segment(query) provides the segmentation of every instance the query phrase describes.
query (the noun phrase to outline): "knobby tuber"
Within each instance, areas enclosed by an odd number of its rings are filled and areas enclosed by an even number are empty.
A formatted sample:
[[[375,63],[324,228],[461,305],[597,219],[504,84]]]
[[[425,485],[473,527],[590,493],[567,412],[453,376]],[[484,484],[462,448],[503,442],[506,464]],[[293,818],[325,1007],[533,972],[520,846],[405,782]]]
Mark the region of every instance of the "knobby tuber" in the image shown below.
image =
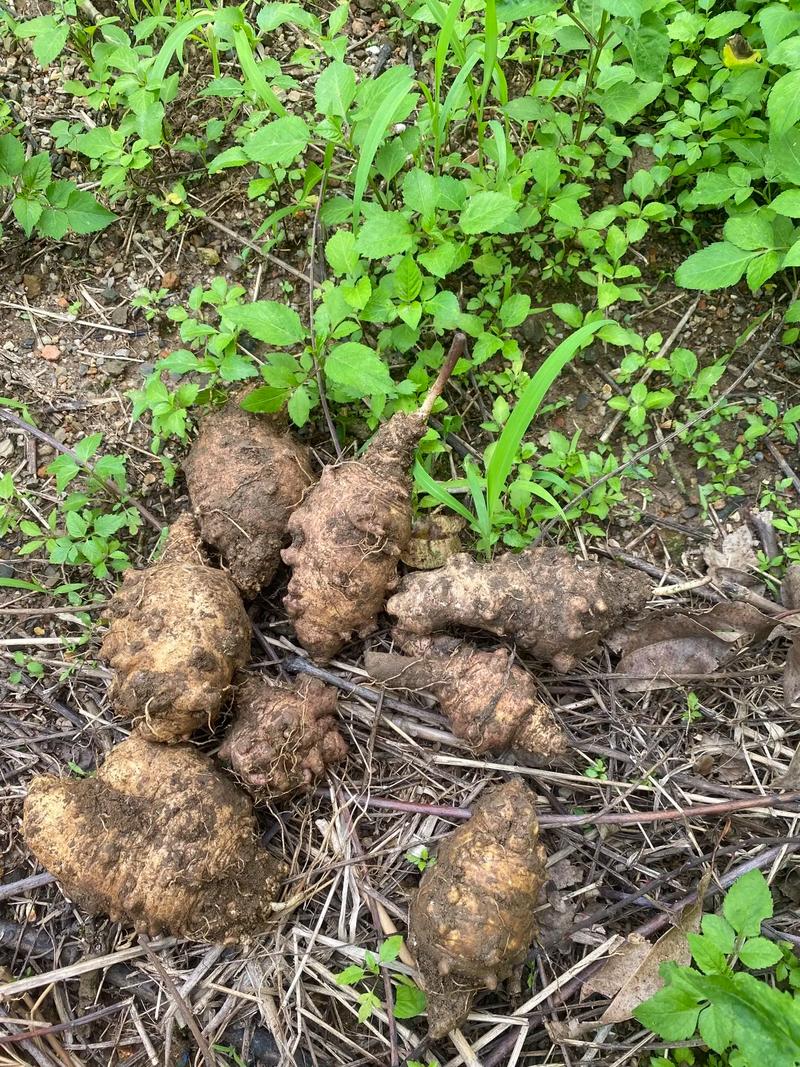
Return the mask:
[[[422,986],[427,993],[429,1033],[438,1039],[461,1024],[468,1014],[474,997],[481,988],[493,989],[523,961],[535,930],[534,912],[540,889],[545,880],[545,853],[538,841],[538,824],[533,796],[518,779],[487,790],[474,806],[472,818],[441,845],[435,865],[427,867],[411,906],[409,920],[409,945],[416,958]]]
[[[511,654],[505,648],[486,653],[450,637],[423,637],[403,639],[400,634],[400,643],[406,655],[367,652],[364,659],[366,671],[374,680],[408,689],[424,689],[436,698],[455,735],[468,741],[475,752],[500,751],[511,748],[527,754],[549,757],[565,751],[565,739],[549,710],[538,698],[534,680],[522,667],[513,663]]]
[[[373,630],[387,591],[396,585],[397,562],[411,535],[411,480],[409,469],[417,444],[425,432],[428,416],[464,347],[465,339],[460,333],[455,339],[441,371],[421,409],[414,413],[396,413],[381,427],[360,459],[325,468],[319,481],[288,519],[292,543],[281,555],[293,571],[284,603],[301,643],[319,663],[329,660],[355,633],[362,637]]]
[[[86,912],[106,914],[151,935],[163,932],[198,940],[229,943],[245,939],[266,927],[285,867],[259,846],[250,799],[206,756],[190,745],[165,746],[147,740],[137,732],[113,749],[96,775],[82,779],[43,776],[33,779],[24,806],[23,832],[27,843],[40,862],[59,880],[67,894]]]
[[[281,415],[251,414],[240,407],[241,396],[237,396],[202,421],[199,433],[184,464],[187,486],[203,540],[218,551],[232,578],[245,597],[251,598],[272,580],[280,561],[280,550],[285,541],[289,516],[313,481],[308,449],[292,438]]]
[[[196,523],[188,513],[174,522],[161,561],[141,571],[127,571],[108,609],[112,621],[99,653],[116,672],[110,695],[116,711],[141,724],[143,732],[148,738],[170,742],[184,738],[200,727],[212,728],[235,671],[247,661],[251,641],[248,619],[236,586],[222,571],[210,567],[199,545]]]
[[[616,564],[603,564],[574,559],[561,547],[540,547],[502,555],[490,563],[480,563],[463,553],[451,557],[443,568],[433,572],[408,574],[402,581],[399,592],[390,598],[385,609],[399,620],[399,628],[414,634],[428,634],[454,625],[479,629],[514,639],[519,647],[538,659],[551,662],[557,671],[570,670],[579,659],[596,651],[601,638],[619,622],[645,606],[650,584],[644,575]]]
[[[323,774],[327,766],[346,757],[348,748],[338,729],[336,718],[337,692],[316,679],[308,676],[296,680],[293,686],[282,685],[262,676],[249,678],[238,688],[235,700],[235,718],[220,751],[221,757],[229,762],[248,790],[259,799],[284,795],[307,787],[316,777]]]

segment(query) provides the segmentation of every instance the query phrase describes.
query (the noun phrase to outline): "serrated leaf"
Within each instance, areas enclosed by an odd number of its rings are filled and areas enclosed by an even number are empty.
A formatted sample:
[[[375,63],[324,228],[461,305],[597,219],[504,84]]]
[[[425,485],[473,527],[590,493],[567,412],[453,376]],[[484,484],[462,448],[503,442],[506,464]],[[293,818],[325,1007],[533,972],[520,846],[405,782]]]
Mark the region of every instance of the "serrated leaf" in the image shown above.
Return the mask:
[[[318,111],[323,115],[332,116],[346,117],[356,93],[356,84],[355,73],[352,67],[342,61],[336,60],[328,65],[319,76],[315,88],[315,98]]]
[[[240,404],[243,410],[255,413],[271,413],[280,410],[286,401],[288,394],[288,390],[271,386],[262,386],[254,389],[246,395]]]
[[[355,984],[363,979],[365,974],[364,968],[356,965],[351,965],[334,976],[337,984],[347,986]]]
[[[721,952],[727,955],[733,952],[735,940],[735,932],[728,922],[721,916],[714,914],[705,914],[701,921],[701,929],[705,937],[712,941]]]
[[[422,275],[417,265],[412,257],[406,256],[400,263],[394,274],[393,278],[396,297],[407,304],[415,300],[422,288]]]
[[[427,1002],[424,992],[412,983],[404,983],[396,987],[394,1007],[394,1016],[399,1019],[409,1019],[421,1014],[425,1011]]]
[[[243,146],[248,158],[252,161],[267,165],[289,166],[305,148],[310,138],[310,134],[307,124],[298,116],[287,115],[268,122],[247,139]]]
[[[780,193],[769,205],[770,209],[783,216],[794,218],[800,218],[800,189],[787,189]]]
[[[384,964],[393,962],[397,958],[403,943],[403,936],[398,934],[387,938],[381,945],[379,951],[379,961]]]
[[[69,193],[67,201],[63,208],[69,228],[76,234],[86,234],[102,230],[116,220],[118,216],[104,207],[87,191],[75,189]]]
[[[702,935],[689,933],[687,939],[693,960],[699,969],[705,974],[725,973],[727,967],[726,955],[720,950],[712,939]]]
[[[756,212],[746,215],[737,216],[728,219],[723,230],[725,239],[740,248],[749,251],[761,250],[775,247],[775,238],[772,224]]]
[[[223,315],[227,321],[245,331],[258,340],[262,341],[277,349],[289,347],[304,340],[306,333],[298,314],[293,308],[269,299],[227,308]]]
[[[747,967],[751,969],[761,969],[771,967],[778,963],[782,957],[781,949],[777,945],[765,938],[759,936],[748,939],[739,950],[739,959]]]
[[[510,329],[519,326],[527,318],[530,311],[531,303],[530,297],[526,294],[513,294],[504,301],[499,310],[498,317],[505,328]]]
[[[102,433],[98,432],[82,439],[75,444],[74,451],[82,463],[87,463],[90,458],[94,455],[102,442]]]
[[[796,184],[798,174],[800,174],[800,126],[797,126],[780,135],[771,136],[769,146],[769,159],[779,176],[792,185]]]
[[[735,881],[726,894],[723,905],[723,915],[737,933],[748,937],[759,935],[762,921],[773,916],[773,902],[769,887],[761,871],[753,870],[743,875]]]
[[[356,241],[356,246],[359,253],[369,259],[381,259],[385,257],[409,251],[413,244],[413,235],[410,223],[400,212],[381,212],[370,216],[360,227]]]
[[[27,199],[18,195],[14,200],[12,206],[14,215],[26,236],[30,236],[34,227],[38,223],[43,211],[42,205],[36,200]]]
[[[325,375],[335,384],[344,387],[358,397],[369,397],[377,394],[386,395],[394,394],[395,387],[387,366],[371,348],[358,342],[346,342],[333,347],[325,363]]]
[[[660,990],[634,1010],[632,1017],[667,1041],[685,1040],[694,1035],[700,1012],[698,997],[687,990],[671,984]]]
[[[698,1030],[703,1041],[714,1051],[720,1054],[727,1050],[733,1040],[733,1029],[727,1015],[716,1006],[712,1005],[701,1011],[698,1021]]]
[[[0,186],[9,184],[21,173],[25,160],[24,148],[21,142],[11,134],[1,134],[0,139]]]
[[[771,91],[767,103],[767,112],[770,122],[771,132],[777,135],[785,133],[800,120],[800,70],[795,70],[786,74],[776,82]]]
[[[351,231],[339,229],[325,244],[325,256],[334,273],[341,276],[355,271],[359,261],[355,235]]]
[[[424,216],[433,215],[438,203],[438,188],[435,176],[419,168],[414,168],[405,175],[402,186],[404,206]]]
[[[302,427],[307,423],[310,412],[311,403],[309,395],[306,387],[302,385],[295,389],[289,399],[287,406],[287,412],[294,425]]]
[[[505,228],[515,217],[518,205],[510,196],[498,192],[482,191],[469,196],[460,215],[459,224],[462,231],[467,234],[491,233],[506,232]]]
[[[750,261],[756,253],[742,250],[729,242],[725,241],[713,244],[695,253],[682,263],[677,270],[675,276],[676,285],[689,289],[714,290],[734,285],[741,280]]]
[[[659,96],[663,84],[659,81],[637,82],[630,84],[620,81],[606,89],[595,93],[597,103],[610,121],[625,125]]]

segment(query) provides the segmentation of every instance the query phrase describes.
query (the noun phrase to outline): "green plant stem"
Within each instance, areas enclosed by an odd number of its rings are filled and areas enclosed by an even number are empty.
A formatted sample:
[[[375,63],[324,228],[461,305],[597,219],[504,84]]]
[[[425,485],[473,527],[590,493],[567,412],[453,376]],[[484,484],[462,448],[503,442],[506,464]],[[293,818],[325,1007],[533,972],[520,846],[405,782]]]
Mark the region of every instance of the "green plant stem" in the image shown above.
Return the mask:
[[[608,11],[603,10],[600,21],[596,41],[594,45],[590,62],[580,100],[574,139],[576,144],[580,144],[583,127],[587,111],[587,104],[588,96],[594,86],[594,82],[600,55],[605,43],[605,34],[609,19]]]

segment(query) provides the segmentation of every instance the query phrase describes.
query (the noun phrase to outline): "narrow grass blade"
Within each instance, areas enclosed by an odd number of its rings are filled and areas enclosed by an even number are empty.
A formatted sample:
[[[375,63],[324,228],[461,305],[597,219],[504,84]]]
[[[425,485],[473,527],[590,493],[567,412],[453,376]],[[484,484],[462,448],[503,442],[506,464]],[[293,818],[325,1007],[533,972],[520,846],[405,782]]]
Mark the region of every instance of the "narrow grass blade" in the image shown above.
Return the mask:
[[[458,499],[447,491],[440,483],[433,479],[417,459],[413,469],[413,474],[416,485],[423,491],[435,499],[440,504],[448,508],[466,520],[473,528],[476,524],[475,517]]]
[[[368,182],[370,170],[376,154],[399,107],[401,98],[408,92],[411,80],[411,68],[407,69],[408,79],[404,91],[401,86],[394,92],[389,94],[378,109],[372,119],[363,142],[355,175],[353,201],[353,231],[357,230],[359,224],[361,207]]]

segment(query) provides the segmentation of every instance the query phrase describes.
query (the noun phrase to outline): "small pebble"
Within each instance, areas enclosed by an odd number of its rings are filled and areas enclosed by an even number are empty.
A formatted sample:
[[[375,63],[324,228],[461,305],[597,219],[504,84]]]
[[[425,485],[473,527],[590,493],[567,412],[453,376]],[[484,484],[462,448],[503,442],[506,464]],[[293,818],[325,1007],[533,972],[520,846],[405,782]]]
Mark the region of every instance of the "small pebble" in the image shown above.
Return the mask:
[[[39,356],[46,361],[54,362],[59,360],[61,355],[61,350],[57,345],[51,344],[45,344],[39,350]]]

